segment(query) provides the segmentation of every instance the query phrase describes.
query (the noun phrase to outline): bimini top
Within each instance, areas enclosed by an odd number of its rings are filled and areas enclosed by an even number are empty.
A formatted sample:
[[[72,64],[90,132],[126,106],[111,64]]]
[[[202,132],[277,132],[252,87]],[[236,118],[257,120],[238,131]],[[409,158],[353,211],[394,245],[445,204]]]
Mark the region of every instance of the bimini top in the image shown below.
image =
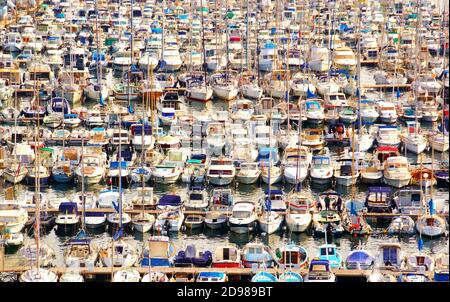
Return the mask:
[[[77,203],[73,202],[62,202],[59,206],[59,211],[60,213],[77,214]]]
[[[177,206],[181,205],[181,197],[178,195],[163,195],[159,200],[158,205],[167,206]]]

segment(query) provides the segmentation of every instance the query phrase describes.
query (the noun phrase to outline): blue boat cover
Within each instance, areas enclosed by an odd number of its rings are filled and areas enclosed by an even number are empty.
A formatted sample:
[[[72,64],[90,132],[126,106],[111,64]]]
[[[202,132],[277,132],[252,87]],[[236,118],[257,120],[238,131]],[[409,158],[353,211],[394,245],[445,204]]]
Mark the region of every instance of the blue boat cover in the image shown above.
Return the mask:
[[[181,197],[178,195],[163,195],[159,200],[158,204],[160,205],[177,206],[181,204]]]
[[[59,212],[62,213],[77,213],[77,203],[73,202],[62,202],[59,206]]]
[[[284,194],[282,190],[278,190],[277,189],[273,190],[270,190],[270,194],[273,195],[282,195]],[[269,189],[265,190],[265,194],[267,195],[269,194],[269,190],[267,190]]]
[[[118,161],[112,161],[114,162],[110,162],[110,169],[119,169],[120,166],[122,169],[126,169],[128,167],[128,163],[125,161],[120,162]]]
[[[372,258],[367,252],[363,251],[356,251],[347,257],[347,261],[354,262],[365,262],[369,259]]]

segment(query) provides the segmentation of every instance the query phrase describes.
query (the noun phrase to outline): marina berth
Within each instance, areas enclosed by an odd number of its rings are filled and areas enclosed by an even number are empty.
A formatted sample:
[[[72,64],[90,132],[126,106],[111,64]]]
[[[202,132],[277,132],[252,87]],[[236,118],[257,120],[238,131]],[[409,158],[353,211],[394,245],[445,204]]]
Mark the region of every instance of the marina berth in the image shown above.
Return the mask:
[[[449,80],[448,7],[442,0],[399,1],[289,0],[225,1],[133,0],[39,1],[17,0],[0,8],[0,281],[43,282],[171,282],[431,282],[448,281]]]

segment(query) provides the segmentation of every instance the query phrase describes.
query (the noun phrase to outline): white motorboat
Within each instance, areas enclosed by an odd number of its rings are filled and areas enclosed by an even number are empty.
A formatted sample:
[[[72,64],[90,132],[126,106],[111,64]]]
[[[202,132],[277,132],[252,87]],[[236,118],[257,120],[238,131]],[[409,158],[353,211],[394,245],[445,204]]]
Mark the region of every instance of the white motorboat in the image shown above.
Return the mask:
[[[109,242],[105,248],[100,249],[99,253],[99,257],[102,264],[107,267],[121,267],[125,268],[134,266],[138,262],[139,254],[136,248],[122,238],[120,240],[114,241]]]
[[[22,282],[57,282],[58,278],[56,274],[49,270],[41,268],[35,268],[35,267],[31,269],[26,271],[22,274],[20,276],[19,281]]]
[[[313,204],[312,203],[312,198],[313,197],[301,192],[294,192],[294,191],[288,194],[288,208],[286,216],[286,222],[288,229],[292,232],[304,232],[311,225],[312,219],[312,215],[311,213]]]
[[[394,156],[386,159],[384,164],[383,181],[387,184],[397,188],[403,187],[409,184],[412,176],[409,170],[409,165],[406,157],[400,156]]]
[[[236,175],[236,178],[239,183],[246,184],[252,184],[257,182],[261,174],[261,170],[259,167],[258,163],[249,162],[245,162],[240,164],[239,169]]]
[[[21,232],[25,225],[28,220],[28,214],[27,210],[22,207],[18,204],[13,202],[9,203],[6,200],[4,203],[0,203],[0,228],[3,232],[13,234]]]
[[[147,213],[140,213],[134,216],[133,216],[131,220],[134,231],[135,230],[142,233],[146,233],[147,232],[152,228],[155,221],[155,217],[154,216]]]
[[[184,220],[184,214],[182,210],[178,209],[179,210],[163,212],[157,216],[157,218],[155,222],[155,227],[153,227],[157,230],[169,232],[170,231],[176,232],[180,230]]]
[[[445,233],[447,225],[446,220],[441,217],[435,214],[431,215],[432,214],[427,214],[418,218],[416,222],[416,230],[421,234],[430,237],[436,237],[440,236]]]
[[[234,204],[232,210],[232,214],[228,220],[228,224],[231,231],[237,233],[248,233],[254,231],[257,219],[256,208],[254,202],[250,202],[242,201],[243,202],[238,202]]]
[[[334,168],[331,161],[331,157],[328,155],[317,155],[312,157],[310,173],[311,181],[317,184],[322,185],[331,183],[334,173]]]
[[[268,234],[271,234],[276,232],[280,229],[282,224],[284,220],[284,218],[282,214],[274,211],[268,210],[259,215],[257,219],[259,227],[262,231]]]
[[[309,166],[312,160],[312,155],[308,147],[302,146],[297,146],[295,147],[286,147],[284,155],[282,161],[282,165],[284,168],[284,178],[286,182],[292,184],[296,184],[305,180],[308,175]]]
[[[236,170],[233,164],[232,160],[224,157],[217,158],[211,158],[207,172],[207,178],[208,182],[214,185],[218,185],[222,186],[229,185],[234,179],[236,172]]]

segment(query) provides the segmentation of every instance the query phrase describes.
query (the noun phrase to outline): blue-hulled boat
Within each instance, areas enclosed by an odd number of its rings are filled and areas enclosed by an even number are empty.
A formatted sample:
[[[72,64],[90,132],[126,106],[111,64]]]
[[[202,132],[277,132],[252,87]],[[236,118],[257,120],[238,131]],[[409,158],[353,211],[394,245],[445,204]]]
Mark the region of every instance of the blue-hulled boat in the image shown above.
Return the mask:
[[[141,267],[149,267],[147,266],[156,267],[168,267],[172,266],[175,255],[175,250],[174,245],[170,242],[169,237],[165,236],[153,236],[149,238],[149,239],[143,250],[140,263]]]
[[[227,276],[225,273],[221,272],[200,272],[197,277],[196,282],[227,282],[228,280]]]
[[[278,277],[279,282],[303,282],[303,277],[298,273],[290,271],[280,274],[279,279]]]
[[[264,271],[256,274],[252,277],[251,282],[278,282],[278,278],[274,275]]]

